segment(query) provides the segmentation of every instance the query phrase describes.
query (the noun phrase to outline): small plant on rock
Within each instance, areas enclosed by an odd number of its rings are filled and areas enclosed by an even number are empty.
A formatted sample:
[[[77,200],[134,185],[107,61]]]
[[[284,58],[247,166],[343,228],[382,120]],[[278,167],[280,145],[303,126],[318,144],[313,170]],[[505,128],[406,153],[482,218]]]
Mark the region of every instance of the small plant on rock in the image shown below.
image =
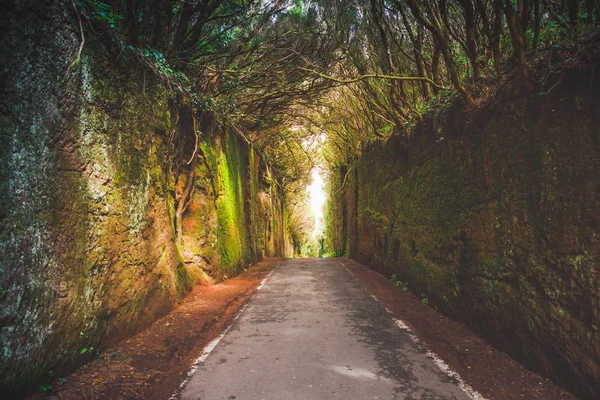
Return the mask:
[[[39,387],[39,388],[42,392],[46,393],[50,392],[54,390],[53,386],[50,384],[44,384]]]

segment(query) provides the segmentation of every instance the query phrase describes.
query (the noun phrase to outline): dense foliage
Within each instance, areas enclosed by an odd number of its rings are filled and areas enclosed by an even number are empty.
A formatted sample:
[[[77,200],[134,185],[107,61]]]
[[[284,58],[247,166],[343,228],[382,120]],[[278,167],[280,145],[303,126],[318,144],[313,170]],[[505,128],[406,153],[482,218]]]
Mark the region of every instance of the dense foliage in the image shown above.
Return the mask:
[[[530,66],[541,52],[559,57],[565,47],[576,49],[585,32],[594,29],[600,19],[600,2],[595,0],[270,0],[78,0],[73,4],[79,18],[89,21],[92,34],[104,36],[118,47],[121,58],[138,60],[163,80],[194,121],[194,135],[201,134],[203,118],[208,117],[222,126],[228,126],[257,148],[275,170],[285,194],[298,196],[315,162],[324,162],[332,168],[351,167],[364,144],[396,134],[409,138],[411,126],[427,112],[450,106],[455,92],[467,107],[477,107],[489,98],[494,86],[507,77],[517,75],[527,89],[545,92],[547,78],[557,70],[549,65],[537,76]],[[182,129],[176,142],[177,172],[186,164],[192,164],[184,155],[195,157],[197,152],[183,147],[197,146],[197,140],[186,139]],[[312,141],[324,134],[328,139],[320,161]]]
[[[352,159],[366,142],[386,137],[393,133],[401,135],[408,141],[412,126],[427,113],[442,110],[450,106],[456,92],[468,109],[479,107],[491,98],[495,87],[509,77],[519,79],[528,90],[538,90],[541,96],[550,89],[554,74],[560,74],[560,64],[580,56],[578,50],[586,33],[595,29],[600,18],[600,3],[591,1],[529,0],[426,0],[422,1],[370,0],[347,2],[347,6],[337,8],[335,1],[331,3],[326,14],[330,31],[335,37],[342,55],[333,69],[316,71],[324,78],[334,80],[339,86],[329,97],[328,108],[322,115],[330,140],[326,158],[335,167],[352,165]],[[548,63],[540,68],[533,68],[543,61]]]

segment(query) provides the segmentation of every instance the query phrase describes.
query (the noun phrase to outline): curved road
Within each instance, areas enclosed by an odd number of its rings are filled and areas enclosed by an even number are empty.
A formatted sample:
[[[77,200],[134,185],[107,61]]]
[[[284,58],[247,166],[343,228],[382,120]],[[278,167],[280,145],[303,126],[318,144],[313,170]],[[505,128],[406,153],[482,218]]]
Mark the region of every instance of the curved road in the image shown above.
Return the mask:
[[[203,361],[185,385],[179,398],[186,400],[218,400],[355,399],[466,399],[472,398],[459,388],[458,383],[442,372],[424,350],[415,344],[408,333],[402,330],[385,310],[348,271],[340,262],[334,259],[289,259],[282,262],[248,304],[223,338]]]

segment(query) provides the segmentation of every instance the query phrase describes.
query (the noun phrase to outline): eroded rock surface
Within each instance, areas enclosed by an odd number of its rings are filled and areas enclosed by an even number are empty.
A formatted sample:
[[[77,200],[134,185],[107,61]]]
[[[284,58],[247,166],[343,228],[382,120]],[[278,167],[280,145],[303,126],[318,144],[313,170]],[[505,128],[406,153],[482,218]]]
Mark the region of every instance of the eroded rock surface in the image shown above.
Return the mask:
[[[49,369],[60,369],[86,360],[100,345],[112,343],[150,323],[176,305],[196,282],[224,278],[257,261],[264,254],[281,256],[286,249],[283,227],[283,202],[263,179],[265,165],[255,151],[230,132],[222,131],[209,124],[203,128],[201,162],[197,164],[194,198],[183,217],[183,244],[176,245],[175,206],[186,171],[174,171],[170,143],[174,129],[181,129],[173,113],[180,106],[169,103],[170,96],[164,85],[118,55],[118,51],[88,36],[79,61],[75,62],[81,36],[67,1],[35,2],[17,1],[3,4],[2,77],[0,151],[0,391],[13,393],[46,375]],[[258,192],[272,194],[260,205]]]
[[[339,194],[331,207],[330,232],[334,250],[370,264],[389,276],[393,274],[431,304],[465,322],[490,341],[533,369],[546,375],[578,394],[592,398],[599,396],[600,356],[600,306],[598,264],[600,253],[598,230],[600,210],[600,159],[599,155],[600,91],[597,72],[588,69],[581,71],[570,71],[550,95],[525,94],[509,84],[492,103],[475,113],[464,113],[457,107],[450,109],[441,118],[427,119],[416,127],[408,145],[395,136],[385,144],[369,149],[353,168],[342,167],[331,192]]]

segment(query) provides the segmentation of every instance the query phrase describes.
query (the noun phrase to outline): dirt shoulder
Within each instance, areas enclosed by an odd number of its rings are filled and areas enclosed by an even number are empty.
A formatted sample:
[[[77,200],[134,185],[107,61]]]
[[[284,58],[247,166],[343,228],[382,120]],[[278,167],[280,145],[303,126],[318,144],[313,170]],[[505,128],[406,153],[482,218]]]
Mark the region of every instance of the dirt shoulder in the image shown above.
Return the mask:
[[[53,383],[55,391],[47,394],[39,393],[32,395],[29,399],[141,399],[168,399],[185,377],[191,365],[208,343],[220,334],[243,304],[247,302],[261,282],[276,266],[280,260],[273,258],[262,261],[236,277],[212,286],[198,286],[187,296],[179,307],[155,322],[145,330],[125,340],[100,354],[98,358],[83,366],[66,378],[66,382],[59,386],[57,377]]]
[[[489,400],[523,399],[566,400],[576,400],[575,396],[537,374],[530,371],[504,353],[497,350],[478,337],[467,327],[438,312],[433,308],[425,304],[409,291],[404,291],[396,286],[385,276],[353,260],[340,258],[339,260],[358,280],[364,284],[369,293],[375,296],[384,306],[390,310],[394,317],[401,320],[413,330],[421,342],[440,357],[472,387]]]
[[[267,259],[234,278],[213,286],[197,286],[184,300],[180,306],[141,332],[121,342],[71,374],[63,385],[59,386],[54,382],[55,391],[49,394],[37,393],[28,399],[168,399],[185,377],[191,365],[209,342],[220,334],[243,304],[248,301],[260,283],[278,264],[279,259]],[[507,355],[493,348],[463,325],[425,305],[409,291],[402,291],[386,277],[371,269],[352,260],[339,258],[340,262],[387,308],[415,332],[421,342],[438,355],[471,386],[489,400],[522,399],[545,399],[576,400],[576,397],[535,373],[531,372]]]

